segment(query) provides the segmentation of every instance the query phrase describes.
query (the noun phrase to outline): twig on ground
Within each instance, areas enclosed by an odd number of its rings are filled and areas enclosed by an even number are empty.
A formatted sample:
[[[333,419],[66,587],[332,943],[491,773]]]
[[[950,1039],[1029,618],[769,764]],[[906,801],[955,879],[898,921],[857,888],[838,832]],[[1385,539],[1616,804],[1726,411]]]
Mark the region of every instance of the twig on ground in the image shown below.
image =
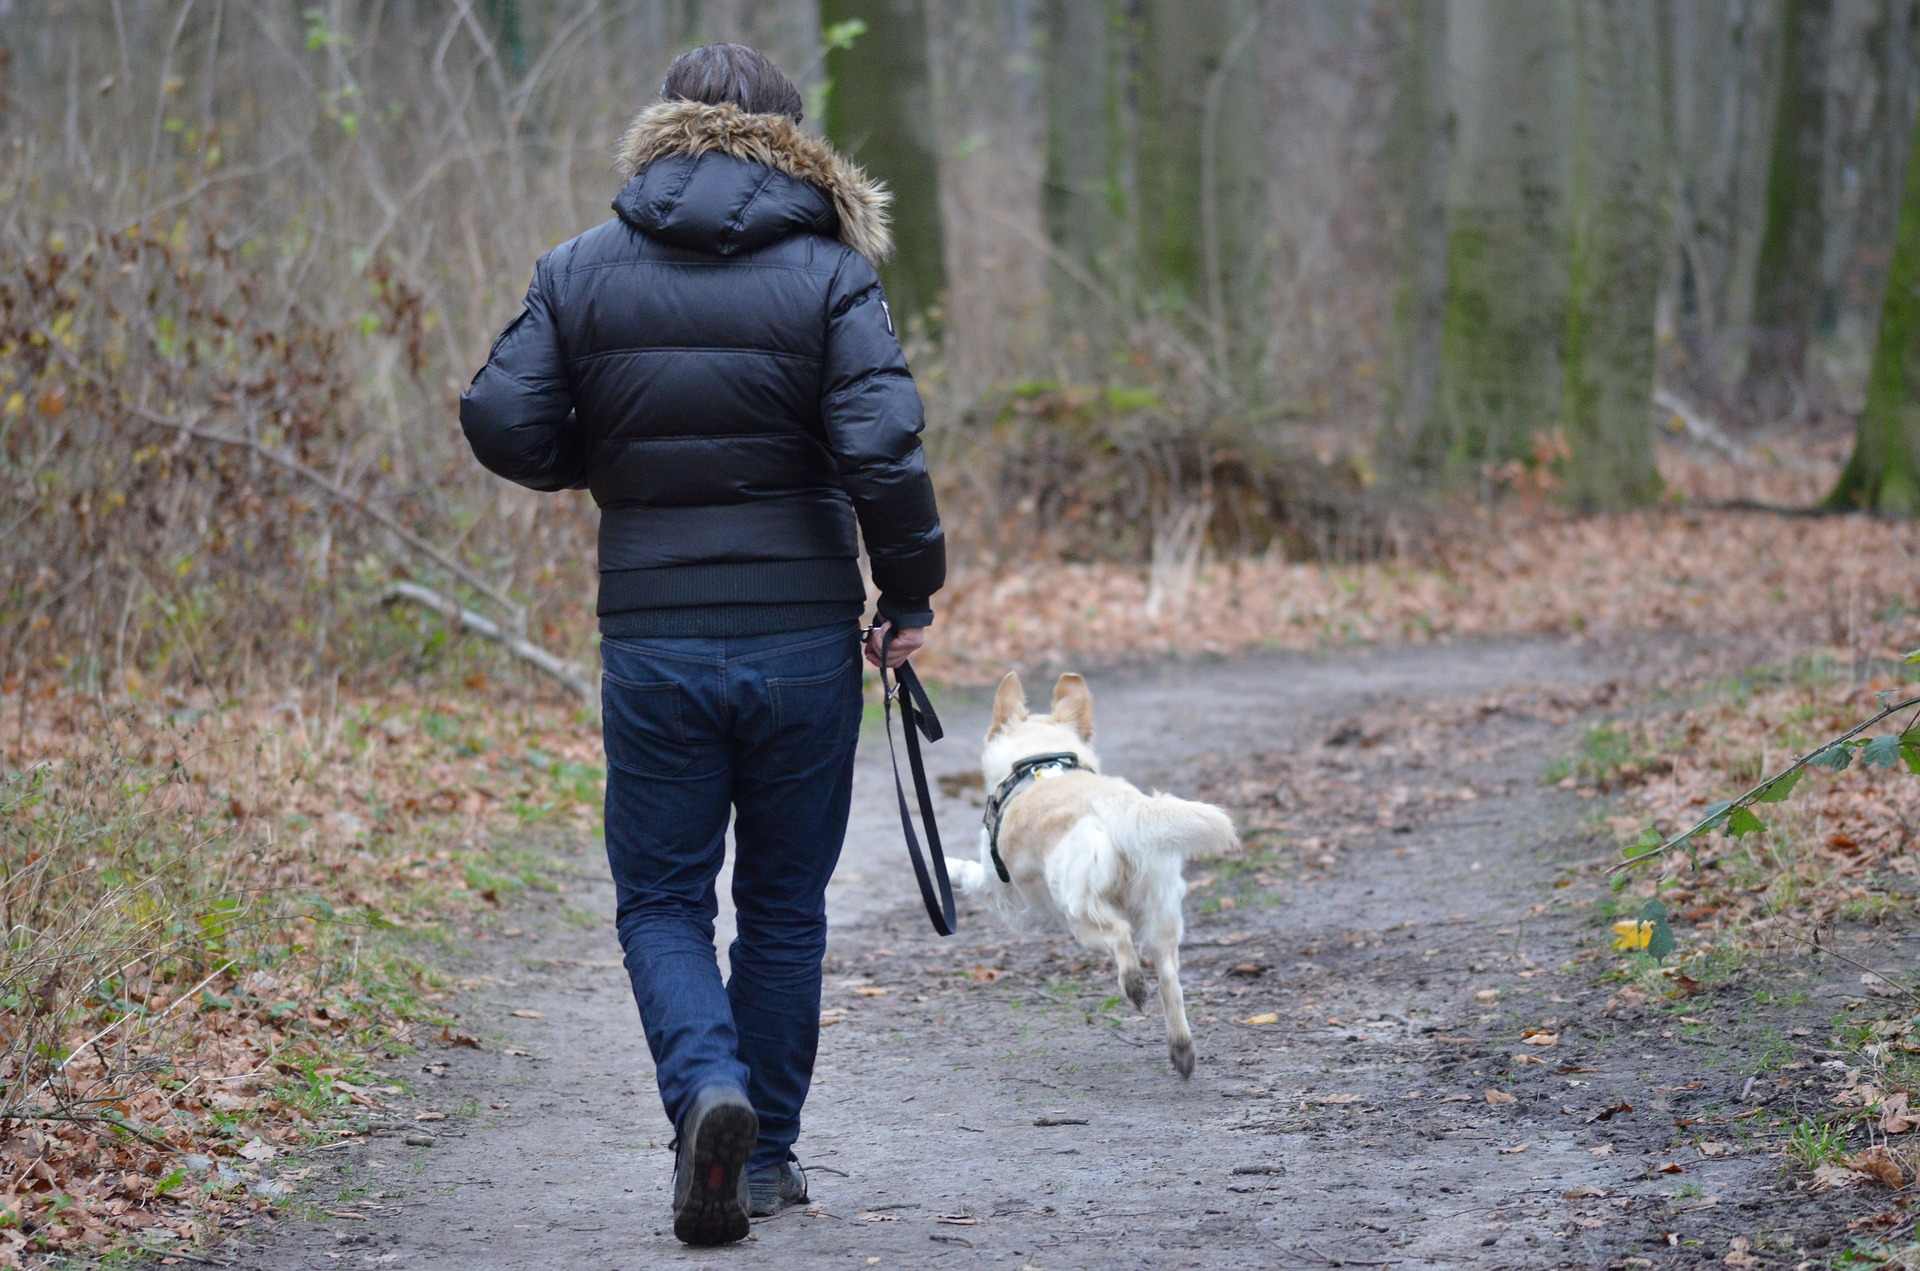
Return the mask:
[[[1810,939],[1788,929],[1785,934],[1810,948],[1815,952],[1828,955],[1874,977],[1914,1002],[1920,1005],[1920,993],[1902,984],[1889,975],[1815,940]]]
[[[580,667],[503,628],[492,620],[433,590],[412,582],[393,583],[381,597],[381,604],[392,604],[406,599],[440,613],[457,623],[460,628],[498,642],[509,652],[527,662],[562,684],[582,699],[590,709],[597,712],[598,698],[594,686]]]

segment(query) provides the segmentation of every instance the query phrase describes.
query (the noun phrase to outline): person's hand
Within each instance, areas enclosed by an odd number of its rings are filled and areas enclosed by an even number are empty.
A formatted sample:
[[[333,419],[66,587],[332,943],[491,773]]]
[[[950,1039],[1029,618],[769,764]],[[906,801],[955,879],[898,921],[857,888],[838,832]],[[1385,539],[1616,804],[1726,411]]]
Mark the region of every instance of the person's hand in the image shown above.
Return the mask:
[[[904,628],[894,633],[891,645],[887,652],[887,669],[897,669],[924,645],[926,628]],[[865,644],[865,655],[867,662],[877,668],[881,666],[880,658],[882,643],[892,625],[883,621],[876,623]]]

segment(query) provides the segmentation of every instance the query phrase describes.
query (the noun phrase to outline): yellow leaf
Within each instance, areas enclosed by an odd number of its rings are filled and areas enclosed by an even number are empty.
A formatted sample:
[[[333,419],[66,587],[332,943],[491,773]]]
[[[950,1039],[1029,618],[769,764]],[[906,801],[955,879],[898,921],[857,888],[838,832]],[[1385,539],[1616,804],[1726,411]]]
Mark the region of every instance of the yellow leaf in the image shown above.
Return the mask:
[[[4,413],[9,416],[15,416],[21,414],[25,408],[25,397],[22,392],[16,391],[7,398],[4,409]]]
[[[1242,1020],[1243,1024],[1260,1026],[1261,1025],[1273,1025],[1279,1023],[1279,1016],[1277,1012],[1265,1012],[1249,1016]]]
[[[1613,949],[1622,951],[1644,950],[1649,946],[1653,933],[1653,925],[1650,921],[1640,920],[1623,920],[1613,924]]]

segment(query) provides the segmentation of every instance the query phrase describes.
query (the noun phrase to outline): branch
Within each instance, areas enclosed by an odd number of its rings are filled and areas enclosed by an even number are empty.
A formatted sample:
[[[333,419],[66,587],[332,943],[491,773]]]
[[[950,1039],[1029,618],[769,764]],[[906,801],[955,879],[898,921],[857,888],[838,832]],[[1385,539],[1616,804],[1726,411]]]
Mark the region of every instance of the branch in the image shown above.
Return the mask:
[[[383,604],[411,601],[446,616],[460,628],[500,643],[512,654],[530,663],[581,697],[591,711],[598,712],[598,695],[593,683],[579,666],[562,659],[522,637],[507,631],[489,618],[460,606],[450,598],[413,582],[400,582],[391,585],[380,599]]]
[[[399,521],[397,517],[324,474],[304,464],[290,454],[269,447],[251,438],[235,436],[201,427],[196,420],[170,417],[122,400],[121,408],[144,422],[207,443],[245,449],[321,489],[335,501],[368,517],[420,554],[502,607],[517,630],[525,628],[526,612],[504,592]],[[111,390],[111,384],[70,355],[51,334],[42,333],[65,365],[100,388]]]
[[[1657,847],[1635,855],[1612,866],[1607,872],[1609,876],[1663,854],[1687,841],[1717,821],[1730,815],[1734,810],[1751,806],[1757,797],[1777,782],[1801,770],[1818,756],[1850,740],[1874,725],[1908,707],[1920,706],[1920,695],[1886,706],[1880,711],[1839,736],[1819,745],[1779,772],[1767,777],[1726,806],[1717,809],[1683,832],[1669,839]]]
[[[26,1109],[16,1108],[0,1109],[0,1121],[42,1121],[84,1124],[105,1124],[124,1131],[156,1147],[171,1150],[174,1145],[136,1126],[117,1113],[103,1114],[76,1112],[64,1109]]]
[[[1877,970],[1865,963],[1820,943],[1817,939],[1809,939],[1788,928],[1784,934],[1806,945],[1816,953],[1825,954],[1851,966],[1891,987],[1915,1003],[1920,1005],[1920,994],[1902,984],[1886,973]]]

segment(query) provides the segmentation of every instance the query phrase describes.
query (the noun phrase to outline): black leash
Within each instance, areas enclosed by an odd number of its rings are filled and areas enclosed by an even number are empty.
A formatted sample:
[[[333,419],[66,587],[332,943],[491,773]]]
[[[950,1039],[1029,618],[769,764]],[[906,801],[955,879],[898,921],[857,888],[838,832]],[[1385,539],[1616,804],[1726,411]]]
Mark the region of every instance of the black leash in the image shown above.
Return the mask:
[[[887,658],[894,632],[890,626],[881,639],[880,672],[883,691],[883,708],[903,832],[926,911],[936,932],[944,937],[953,934],[956,926],[955,905],[920,747],[920,734],[930,742],[940,741],[944,732],[915,671],[905,661],[893,672],[890,684]],[[905,735],[909,766],[927,838],[926,856],[913,825],[894,742],[892,711],[896,696]],[[926,857],[931,858],[931,875]]]

